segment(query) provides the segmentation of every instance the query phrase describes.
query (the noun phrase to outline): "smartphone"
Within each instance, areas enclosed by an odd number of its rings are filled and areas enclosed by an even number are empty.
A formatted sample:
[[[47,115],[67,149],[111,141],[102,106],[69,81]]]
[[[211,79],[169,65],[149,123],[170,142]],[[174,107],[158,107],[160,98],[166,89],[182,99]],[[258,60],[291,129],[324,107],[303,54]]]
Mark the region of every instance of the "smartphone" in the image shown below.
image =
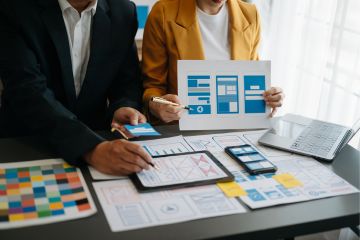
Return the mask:
[[[251,145],[245,144],[243,145],[227,147],[225,148],[225,152],[235,160],[249,173],[253,175],[257,174],[266,173],[272,173],[277,171],[277,167],[271,162],[267,159],[253,147]]]

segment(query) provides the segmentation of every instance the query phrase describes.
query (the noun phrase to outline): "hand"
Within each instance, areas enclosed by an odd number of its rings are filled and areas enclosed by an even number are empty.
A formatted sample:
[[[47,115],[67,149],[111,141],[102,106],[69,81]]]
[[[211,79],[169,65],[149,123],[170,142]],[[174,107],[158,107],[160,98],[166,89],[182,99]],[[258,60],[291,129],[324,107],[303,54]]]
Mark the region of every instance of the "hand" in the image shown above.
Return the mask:
[[[282,106],[283,100],[285,96],[282,89],[277,87],[271,87],[269,90],[265,91],[263,95],[265,100],[266,104],[272,108],[272,110],[269,116],[269,117],[273,117],[276,113],[277,112],[277,108]]]
[[[120,126],[126,124],[136,125],[139,123],[144,123],[147,121],[145,116],[137,110],[133,108],[127,107],[123,107],[118,109],[114,112],[113,121],[111,121],[115,124],[120,125]]]
[[[150,165],[149,164],[152,160],[151,156],[139,145],[129,142],[125,140],[116,140],[114,141],[106,141],[99,144],[92,150],[86,154],[84,157],[88,164],[92,166],[99,171],[106,174],[117,175],[129,175],[129,174],[142,171],[144,169],[149,169]]]
[[[164,122],[167,123],[177,120],[179,120],[183,111],[183,109],[179,107],[165,104],[158,103],[151,101],[149,103],[149,109],[151,113],[152,114]],[[177,95],[169,94],[160,97],[163,98],[167,100],[175,103],[180,104],[180,100]]]

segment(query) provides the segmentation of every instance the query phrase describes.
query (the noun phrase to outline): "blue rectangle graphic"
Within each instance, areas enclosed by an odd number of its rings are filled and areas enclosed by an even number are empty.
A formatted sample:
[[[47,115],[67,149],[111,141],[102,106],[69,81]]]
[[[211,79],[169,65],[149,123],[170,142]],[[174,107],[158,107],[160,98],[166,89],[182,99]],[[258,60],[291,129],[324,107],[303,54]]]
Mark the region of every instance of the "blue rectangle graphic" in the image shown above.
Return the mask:
[[[239,113],[239,101],[238,80],[238,76],[233,76],[227,75],[229,76],[216,76],[216,83],[217,105],[217,113],[220,114],[235,114]]]
[[[266,105],[262,95],[265,90],[265,76],[263,75],[248,75],[244,76],[244,91],[245,109],[245,113],[249,114],[254,113],[265,113],[266,111]]]
[[[210,79],[211,79],[210,75],[189,75],[188,77],[187,75],[188,87],[188,101],[190,109],[188,113],[191,115],[194,114],[211,114],[210,95],[211,95],[210,90]]]
[[[140,5],[136,7],[137,11],[138,24],[138,28],[140,29],[144,29],[145,28],[145,24],[148,16],[149,11],[149,7],[148,6],[144,6]]]

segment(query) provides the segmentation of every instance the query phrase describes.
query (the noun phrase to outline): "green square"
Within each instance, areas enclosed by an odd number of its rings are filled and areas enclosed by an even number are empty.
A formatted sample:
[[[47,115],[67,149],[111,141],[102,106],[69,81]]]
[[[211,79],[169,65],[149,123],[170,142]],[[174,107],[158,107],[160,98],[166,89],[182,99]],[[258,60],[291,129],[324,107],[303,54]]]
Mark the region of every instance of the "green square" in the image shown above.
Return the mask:
[[[48,211],[38,211],[38,217],[42,218],[43,217],[47,217],[52,215],[50,210],[46,210]]]
[[[59,197],[50,197],[49,200],[50,203],[61,202],[61,198]]]

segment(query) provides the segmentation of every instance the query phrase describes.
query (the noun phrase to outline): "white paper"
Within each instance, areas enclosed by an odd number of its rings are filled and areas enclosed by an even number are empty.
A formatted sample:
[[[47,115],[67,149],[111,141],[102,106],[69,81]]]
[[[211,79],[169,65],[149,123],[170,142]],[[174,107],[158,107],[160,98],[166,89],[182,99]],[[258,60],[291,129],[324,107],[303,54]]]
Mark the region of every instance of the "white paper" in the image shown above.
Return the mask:
[[[143,193],[139,194],[136,190],[131,181],[125,179],[116,181],[96,182],[92,184],[98,197],[111,229],[113,232],[124,231],[154,226],[157,226],[205,218],[242,213],[246,211],[236,198],[227,198],[220,189],[213,185],[158,192],[150,193]]]
[[[218,179],[228,176],[209,156],[204,153],[192,153],[194,154],[180,155],[176,156],[155,158],[153,159],[154,163],[157,167],[157,169],[151,168],[149,170],[145,170],[137,174],[142,184],[146,187],[152,187],[185,183],[188,183],[206,180]]]
[[[148,151],[150,155],[155,156],[159,156],[177,153],[184,153],[193,151],[183,138],[182,136],[175,136],[175,137],[156,139],[157,140],[135,141],[134,142],[144,147]],[[119,176],[115,176],[102,173],[93,168],[94,167],[89,166],[89,170],[91,175],[94,180],[103,180],[120,179],[125,177]]]
[[[225,61],[181,60],[178,63],[178,93],[182,103],[188,106],[192,109],[184,112],[179,122],[180,130],[203,130],[226,129],[243,129],[266,128],[270,127],[270,121],[268,117],[270,112],[270,108],[266,106],[262,95],[265,90],[269,89],[271,84],[270,68],[270,61]]]
[[[350,184],[330,170],[327,166],[320,163],[314,159],[264,147],[258,144],[258,140],[265,131],[249,131],[247,132],[234,132],[222,134],[201,135],[195,136],[185,137],[186,140],[194,150],[208,150],[235,176],[235,180],[246,190],[249,195],[239,198],[252,209],[272,206],[282,204],[299,202],[322,198],[355,193],[359,191]],[[277,166],[278,170],[275,174],[289,173],[301,182],[304,186],[287,189],[272,178],[272,173],[256,175],[250,175],[234,160],[228,156],[223,149],[227,146],[233,146],[245,143],[250,144]]]
[[[118,179],[122,179],[127,177],[125,176],[118,176],[106,174],[103,173],[90,166],[88,166],[89,171],[93,180],[105,180]]]

